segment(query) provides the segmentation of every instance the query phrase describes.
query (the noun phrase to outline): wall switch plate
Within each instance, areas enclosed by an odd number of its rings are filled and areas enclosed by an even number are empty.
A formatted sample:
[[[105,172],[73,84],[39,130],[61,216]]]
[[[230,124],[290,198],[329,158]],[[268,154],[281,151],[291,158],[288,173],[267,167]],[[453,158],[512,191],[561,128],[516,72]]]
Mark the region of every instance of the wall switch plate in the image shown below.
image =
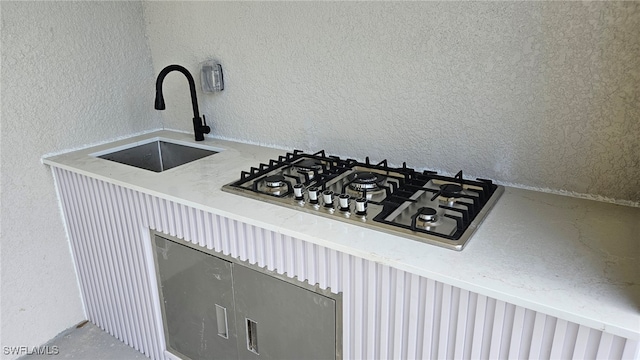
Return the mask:
[[[222,69],[221,65],[216,63],[213,61],[207,61],[201,64],[201,80],[202,90],[205,92],[218,92],[224,90],[223,76]]]

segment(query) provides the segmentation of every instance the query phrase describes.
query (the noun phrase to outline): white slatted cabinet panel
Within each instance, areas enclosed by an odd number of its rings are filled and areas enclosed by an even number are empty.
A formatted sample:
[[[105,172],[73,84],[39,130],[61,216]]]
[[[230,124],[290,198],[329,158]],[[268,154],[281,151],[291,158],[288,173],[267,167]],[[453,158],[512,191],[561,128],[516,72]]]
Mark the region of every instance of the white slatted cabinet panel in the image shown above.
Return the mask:
[[[258,265],[343,294],[343,355],[345,359],[492,359],[551,358],[638,359],[638,342],[618,337],[445,284],[263,229],[57,168],[53,168],[80,283],[80,288],[89,320],[119,339],[153,359],[165,359],[165,343],[155,276],[149,228]]]

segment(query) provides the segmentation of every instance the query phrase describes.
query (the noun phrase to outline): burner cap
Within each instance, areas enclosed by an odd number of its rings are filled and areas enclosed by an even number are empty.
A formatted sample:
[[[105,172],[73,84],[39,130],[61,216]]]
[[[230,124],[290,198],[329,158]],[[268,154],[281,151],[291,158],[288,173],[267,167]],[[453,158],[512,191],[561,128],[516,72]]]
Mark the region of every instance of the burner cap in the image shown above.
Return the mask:
[[[311,159],[304,159],[294,164],[295,169],[299,172],[311,172],[314,170],[318,170],[322,168],[322,164],[319,162],[315,160]]]
[[[350,183],[349,186],[352,189],[357,191],[370,190],[375,190],[379,189],[379,185],[381,185],[386,178],[382,175],[371,172],[356,172],[351,174],[347,178]]]
[[[269,176],[264,179],[265,182],[267,187],[273,188],[277,188],[283,186],[285,178],[281,175],[271,175],[273,176]]]
[[[420,209],[420,210],[418,214],[418,218],[426,222],[432,222],[436,221],[437,217],[437,212],[434,208],[427,207]]]
[[[455,184],[447,183],[449,184],[444,184],[440,185],[440,195],[446,198],[453,198],[458,197],[463,189],[461,185]]]

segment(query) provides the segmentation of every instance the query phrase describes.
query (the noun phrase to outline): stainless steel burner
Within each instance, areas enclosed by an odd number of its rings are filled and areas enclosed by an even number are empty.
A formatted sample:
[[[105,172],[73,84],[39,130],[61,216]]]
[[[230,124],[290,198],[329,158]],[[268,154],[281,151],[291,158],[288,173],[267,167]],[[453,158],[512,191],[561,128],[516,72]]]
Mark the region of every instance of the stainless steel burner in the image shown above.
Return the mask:
[[[304,160],[297,162],[294,166],[297,171],[303,173],[313,173],[314,169],[318,171],[322,169],[322,164],[319,162],[315,160],[309,159],[304,159]]]
[[[385,176],[371,172],[364,172],[360,171],[350,174],[347,179],[350,182],[349,187],[350,189],[361,192],[365,190],[370,191],[376,191],[381,190],[380,186],[385,182]]]
[[[461,193],[463,189],[463,187],[457,184],[446,183],[448,184],[444,184],[440,185],[440,192],[443,197],[448,198],[453,198],[458,197]]]
[[[447,204],[450,206],[455,203],[463,192],[464,188],[461,185],[453,183],[445,183],[439,185],[439,189],[431,199],[433,202],[436,198],[442,203]]]
[[[267,177],[264,180],[267,187],[270,188],[277,188],[281,187],[285,185],[284,180],[285,180],[284,176],[280,175],[275,175]]]
[[[437,212],[434,208],[427,207],[422,209],[421,210],[418,215],[419,219],[425,222],[433,222],[437,221]]]

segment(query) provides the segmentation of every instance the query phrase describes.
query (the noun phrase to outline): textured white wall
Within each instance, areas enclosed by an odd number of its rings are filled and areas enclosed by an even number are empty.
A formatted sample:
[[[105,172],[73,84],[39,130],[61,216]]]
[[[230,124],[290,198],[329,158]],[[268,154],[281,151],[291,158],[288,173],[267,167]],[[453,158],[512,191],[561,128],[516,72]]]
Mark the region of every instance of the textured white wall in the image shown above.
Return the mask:
[[[213,56],[223,64],[226,85],[223,94],[200,94],[201,111],[209,116],[216,136],[285,147],[312,150],[325,149],[334,154],[379,160],[387,157],[390,162],[454,173],[461,168],[470,175],[491,178],[506,183],[596,195],[640,202],[640,4],[636,2],[585,3],[367,2],[266,2],[144,2],[144,14],[155,71],[171,63],[182,64],[197,74],[199,62]],[[191,113],[186,82],[177,75],[167,78],[164,127],[191,131]]]
[[[3,2],[1,6],[1,88],[2,107],[1,112],[1,202],[2,206],[1,241],[1,346],[37,346],[85,318],[71,256],[57,201],[50,169],[39,161],[43,155],[160,127],[160,117],[152,111],[154,78],[149,50],[145,38],[141,4],[133,2]]]

